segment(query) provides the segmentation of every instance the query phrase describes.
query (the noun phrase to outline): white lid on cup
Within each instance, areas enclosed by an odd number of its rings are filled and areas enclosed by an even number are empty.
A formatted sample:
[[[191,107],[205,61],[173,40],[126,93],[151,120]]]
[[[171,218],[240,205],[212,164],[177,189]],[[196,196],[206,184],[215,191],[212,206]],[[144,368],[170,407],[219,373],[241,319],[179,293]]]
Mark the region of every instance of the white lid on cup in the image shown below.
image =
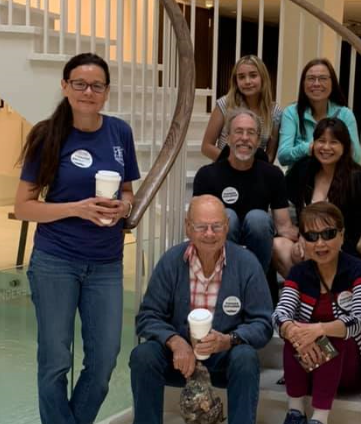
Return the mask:
[[[211,321],[213,317],[211,312],[209,310],[202,308],[198,308],[191,311],[188,316],[188,321],[197,322],[202,323]]]
[[[119,173],[115,171],[101,170],[96,173],[95,178],[97,179],[113,181],[115,180],[118,181],[122,178],[121,177]]]

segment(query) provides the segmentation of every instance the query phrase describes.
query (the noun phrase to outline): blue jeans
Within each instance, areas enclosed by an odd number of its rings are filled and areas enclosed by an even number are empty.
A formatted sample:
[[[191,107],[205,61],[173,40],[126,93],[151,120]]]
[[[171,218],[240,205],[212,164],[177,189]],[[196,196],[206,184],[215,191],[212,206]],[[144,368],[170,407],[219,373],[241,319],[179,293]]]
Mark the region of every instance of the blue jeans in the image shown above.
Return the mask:
[[[120,261],[107,264],[86,264],[79,262],[62,259],[34,249],[30,262],[28,273],[38,324],[38,383],[40,416],[43,424],[92,424],[108,391],[108,384],[120,350],[120,345],[122,322],[122,265]],[[67,374],[72,364],[70,347],[73,340],[75,315],[78,308],[81,320],[84,357],[82,370],[70,401],[67,396]]]
[[[165,385],[184,386],[185,380],[181,373],[173,368],[171,351],[156,341],[148,341],[139,345],[132,351],[130,359],[131,378],[134,406],[134,424],[163,424],[163,398]],[[216,387],[227,387],[228,405],[228,424],[237,424],[241,422],[245,424],[254,424],[256,420],[256,414],[259,391],[259,365],[257,351],[248,345],[242,344],[227,351],[213,354],[210,358],[203,362],[210,372],[212,383]]]
[[[227,239],[236,243],[246,246],[249,250],[253,252],[261,264],[265,273],[267,273],[271,260],[274,231],[274,227],[272,217],[265,211],[257,209],[252,210],[247,213],[242,223],[240,221],[235,211],[226,207],[226,212],[229,219],[229,229]]]

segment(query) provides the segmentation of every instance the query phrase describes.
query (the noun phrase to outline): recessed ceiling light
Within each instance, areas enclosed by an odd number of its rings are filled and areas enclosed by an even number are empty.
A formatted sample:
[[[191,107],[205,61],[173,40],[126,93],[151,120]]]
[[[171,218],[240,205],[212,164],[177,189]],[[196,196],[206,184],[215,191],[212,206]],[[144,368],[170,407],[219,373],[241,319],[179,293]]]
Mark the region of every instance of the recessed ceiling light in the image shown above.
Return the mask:
[[[213,0],[205,0],[205,7],[208,8],[212,8],[213,6]]]

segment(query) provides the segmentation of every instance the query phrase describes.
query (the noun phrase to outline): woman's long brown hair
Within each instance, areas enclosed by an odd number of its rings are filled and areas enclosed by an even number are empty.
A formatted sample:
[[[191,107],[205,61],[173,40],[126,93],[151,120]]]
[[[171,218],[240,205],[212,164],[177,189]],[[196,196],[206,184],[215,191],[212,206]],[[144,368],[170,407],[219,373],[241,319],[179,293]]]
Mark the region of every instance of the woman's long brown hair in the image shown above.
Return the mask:
[[[27,162],[32,162],[40,159],[40,164],[34,188],[36,190],[46,191],[54,180],[58,169],[61,149],[65,141],[71,132],[73,125],[73,115],[72,110],[67,98],[64,98],[58,105],[54,112],[48,119],[41,121],[34,126],[28,135],[24,146],[17,163],[21,165]],[[104,70],[107,86],[110,82],[110,75],[108,65],[102,58],[95,54],[89,53],[82,53],[71,58],[64,67],[63,72],[63,80],[68,81],[72,70],[79,66],[93,64],[100,67]]]

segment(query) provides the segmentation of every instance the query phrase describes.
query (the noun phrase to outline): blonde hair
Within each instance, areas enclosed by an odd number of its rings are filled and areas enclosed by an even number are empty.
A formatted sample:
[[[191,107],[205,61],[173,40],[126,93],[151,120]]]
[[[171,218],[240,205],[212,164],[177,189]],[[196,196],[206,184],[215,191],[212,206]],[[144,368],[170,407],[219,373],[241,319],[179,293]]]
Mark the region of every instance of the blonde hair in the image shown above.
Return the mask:
[[[237,69],[242,64],[247,64],[255,66],[261,78],[261,89],[259,103],[260,116],[264,124],[265,133],[271,136],[272,126],[272,113],[273,105],[270,76],[267,69],[263,61],[255,55],[248,55],[240,58],[236,63],[233,68],[230,79],[230,87],[226,97],[226,108],[229,110],[245,106],[249,108],[245,97],[239,90],[237,82]]]

